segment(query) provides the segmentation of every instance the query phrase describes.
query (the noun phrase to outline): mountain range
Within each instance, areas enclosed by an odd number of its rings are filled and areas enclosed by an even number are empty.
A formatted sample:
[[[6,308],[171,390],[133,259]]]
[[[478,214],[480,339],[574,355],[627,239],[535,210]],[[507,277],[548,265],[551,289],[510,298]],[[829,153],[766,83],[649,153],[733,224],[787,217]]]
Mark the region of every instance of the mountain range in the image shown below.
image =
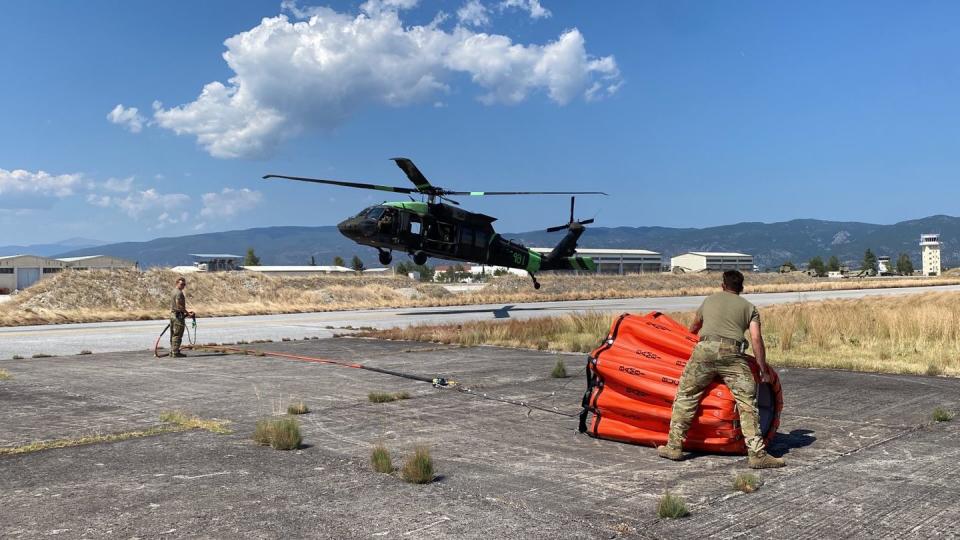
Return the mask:
[[[815,256],[828,257],[835,254],[842,262],[858,266],[868,248],[878,255],[887,255],[894,259],[901,253],[907,253],[918,267],[920,263],[919,237],[924,233],[941,233],[943,266],[960,264],[960,217],[937,215],[888,225],[803,219],[773,223],[746,222],[707,228],[625,227],[590,227],[580,239],[580,248],[646,249],[661,252],[667,265],[670,257],[690,251],[737,251],[753,255],[756,264],[762,268],[772,268],[790,260],[799,266]],[[127,242],[72,249],[55,254],[63,257],[102,254],[138,261],[141,267],[172,266],[191,263],[190,253],[231,253],[242,256],[252,246],[264,265],[308,265],[312,256],[318,265],[330,264],[337,255],[348,261],[356,254],[369,266],[377,266],[376,250],[355,244],[341,235],[334,226],[312,227],[292,227],[280,226],[156,239],[144,242]],[[501,233],[506,237],[519,241],[530,247],[549,247],[560,241],[561,233],[529,231],[518,233]],[[24,246],[21,252],[41,254]]]
[[[24,254],[43,256],[47,257],[56,255],[64,252],[101,246],[107,243],[101,241],[83,238],[72,238],[67,240],[46,244],[16,245],[0,246],[0,256],[4,256]]]

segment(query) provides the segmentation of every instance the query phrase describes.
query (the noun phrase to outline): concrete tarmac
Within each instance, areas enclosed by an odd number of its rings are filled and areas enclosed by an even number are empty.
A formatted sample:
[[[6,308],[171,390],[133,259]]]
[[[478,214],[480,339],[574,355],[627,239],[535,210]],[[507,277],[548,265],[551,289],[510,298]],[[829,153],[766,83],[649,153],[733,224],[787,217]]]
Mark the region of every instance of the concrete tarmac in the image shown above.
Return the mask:
[[[318,337],[327,338],[347,327],[387,328],[418,323],[455,323],[465,321],[539,317],[586,311],[598,311],[615,313],[660,311],[667,312],[695,310],[703,300],[702,296],[665,297],[530,303],[510,305],[497,304],[442,307],[342,311],[296,314],[204,318],[202,312],[198,324],[198,343],[229,342],[289,338]],[[123,322],[10,327],[0,328],[0,358],[10,358],[13,354],[27,357],[40,353],[58,355],[76,354],[81,351],[104,352],[150,349],[168,321]],[[960,291],[960,286],[936,286],[884,289],[750,294],[745,297],[759,306],[787,303],[952,291]]]
[[[733,476],[748,469],[742,456],[697,455],[679,464],[657,458],[654,449],[594,439],[578,433],[576,417],[583,388],[584,355],[563,355],[489,347],[464,348],[346,338],[255,345],[266,349],[364,364],[423,377],[446,376],[472,392],[435,388],[423,382],[363,370],[267,357],[210,354],[159,360],[144,352],[0,361],[14,379],[0,382],[0,447],[95,433],[114,433],[154,426],[161,411],[177,409],[231,421],[232,435],[195,431],[0,457],[0,538],[79,537],[552,538],[960,538],[960,424],[931,422],[933,408],[960,409],[960,379],[869,374],[823,370],[781,369],[785,407],[780,429],[770,451],[787,459],[787,468],[759,472],[764,485],[752,495],[733,491]],[[304,446],[286,453],[255,445],[249,440],[256,420],[283,410],[290,401],[303,399],[313,411],[300,417]],[[375,473],[368,464],[372,446],[385,443],[398,467],[417,445],[430,447],[438,477],[428,485],[406,484],[398,476]],[[686,499],[692,516],[679,520],[659,520],[655,514],[656,501],[667,490]],[[412,398],[382,405],[368,402],[367,393],[408,391]],[[564,359],[572,378],[554,379],[548,375],[557,359]]]

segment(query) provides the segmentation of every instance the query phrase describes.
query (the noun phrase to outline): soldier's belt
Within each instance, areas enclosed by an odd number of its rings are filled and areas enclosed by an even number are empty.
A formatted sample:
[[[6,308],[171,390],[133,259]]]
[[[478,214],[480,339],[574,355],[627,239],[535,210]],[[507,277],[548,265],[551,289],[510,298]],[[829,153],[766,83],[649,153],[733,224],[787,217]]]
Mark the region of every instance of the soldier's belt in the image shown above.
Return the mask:
[[[746,342],[741,340],[736,340],[719,336],[707,335],[709,336],[701,336],[699,340],[701,342],[718,342],[722,344],[727,344],[732,345],[741,350],[745,349]]]

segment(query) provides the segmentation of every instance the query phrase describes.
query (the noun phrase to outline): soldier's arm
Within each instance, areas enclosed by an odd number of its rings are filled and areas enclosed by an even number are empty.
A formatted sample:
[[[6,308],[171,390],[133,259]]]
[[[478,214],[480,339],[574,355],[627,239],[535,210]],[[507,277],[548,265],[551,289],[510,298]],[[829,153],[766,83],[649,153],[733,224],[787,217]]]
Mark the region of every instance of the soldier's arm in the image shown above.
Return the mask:
[[[768,368],[765,356],[765,345],[762,334],[761,325],[758,319],[750,322],[749,330],[750,332],[751,346],[759,368],[761,376],[761,380],[765,382],[768,380]]]
[[[698,334],[702,327],[703,323],[703,318],[702,314],[703,306],[702,303],[696,312],[695,317],[693,322],[689,328],[689,331],[694,334]]]

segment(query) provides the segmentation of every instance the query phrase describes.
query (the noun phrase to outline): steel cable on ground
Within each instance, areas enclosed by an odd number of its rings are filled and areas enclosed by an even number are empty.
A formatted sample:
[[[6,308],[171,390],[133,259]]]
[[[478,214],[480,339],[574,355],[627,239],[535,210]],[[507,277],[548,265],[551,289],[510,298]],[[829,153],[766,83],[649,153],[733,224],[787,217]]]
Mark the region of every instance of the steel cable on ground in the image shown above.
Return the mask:
[[[484,399],[554,414],[570,418],[576,418],[579,414],[563,412],[555,408],[544,407],[530,402],[488,395],[440,377],[432,378],[355,363],[288,353],[249,349],[231,346],[207,345],[192,345],[184,347],[193,350],[205,350],[234,353],[250,356],[264,356],[337,366],[374,372],[421,382],[429,383],[438,388],[450,388],[462,393]]]

